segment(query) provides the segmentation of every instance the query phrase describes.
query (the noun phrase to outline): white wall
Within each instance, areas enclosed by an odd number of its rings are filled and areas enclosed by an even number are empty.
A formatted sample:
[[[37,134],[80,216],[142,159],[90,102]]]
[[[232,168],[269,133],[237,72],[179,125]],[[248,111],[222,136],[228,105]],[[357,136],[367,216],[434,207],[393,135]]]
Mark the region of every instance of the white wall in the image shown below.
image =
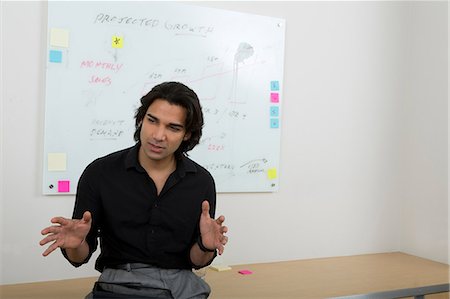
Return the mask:
[[[448,26],[447,19],[442,16],[447,16],[447,9],[443,9],[440,3],[417,3],[408,10],[408,26],[410,30],[406,39],[407,48],[405,54],[408,58],[407,72],[406,76],[408,84],[405,90],[405,96],[401,102],[404,118],[401,137],[402,143],[402,155],[400,160],[402,171],[401,183],[402,213],[401,248],[406,252],[416,255],[433,257],[444,262],[448,254],[448,195],[448,96]],[[437,9],[441,9],[441,13],[436,13]]]
[[[284,18],[287,23],[280,177],[280,191],[276,193],[235,194],[218,194],[218,214],[226,214],[230,240],[225,253],[218,261],[234,264],[348,255],[393,251],[403,251],[442,262],[448,262],[447,149],[447,2],[436,2],[251,2],[195,2],[200,5]],[[93,269],[93,261],[81,268],[75,270],[57,253],[43,259],[39,232],[54,215],[71,216],[74,196],[42,196],[41,192],[45,81],[46,5],[40,2],[2,2],[2,18],[1,183],[1,227],[2,231],[1,284],[60,279],[98,275]]]

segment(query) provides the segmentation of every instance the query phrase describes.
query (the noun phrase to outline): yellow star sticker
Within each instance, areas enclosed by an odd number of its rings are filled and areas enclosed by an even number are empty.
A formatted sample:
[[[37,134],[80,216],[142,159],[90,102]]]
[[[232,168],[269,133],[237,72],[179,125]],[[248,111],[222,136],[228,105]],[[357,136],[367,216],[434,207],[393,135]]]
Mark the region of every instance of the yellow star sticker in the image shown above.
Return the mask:
[[[112,47],[115,48],[123,48],[123,37],[119,36],[113,36],[112,39]]]

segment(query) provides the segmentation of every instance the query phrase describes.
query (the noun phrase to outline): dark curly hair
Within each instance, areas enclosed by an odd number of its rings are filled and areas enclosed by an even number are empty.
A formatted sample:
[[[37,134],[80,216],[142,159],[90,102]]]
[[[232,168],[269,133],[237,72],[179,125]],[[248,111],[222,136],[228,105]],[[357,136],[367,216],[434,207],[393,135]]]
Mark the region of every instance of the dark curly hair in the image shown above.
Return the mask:
[[[177,82],[165,82],[155,86],[145,95],[140,99],[141,105],[136,111],[135,116],[135,127],[134,140],[138,143],[140,140],[141,125],[149,107],[155,100],[160,99],[165,100],[171,104],[180,106],[186,109],[186,120],[185,124],[186,134],[190,133],[190,139],[182,141],[180,147],[176,150],[175,155],[177,158],[181,158],[181,156],[194,148],[199,142],[202,135],[202,129],[204,124],[203,115],[199,99],[195,92],[184,84]]]

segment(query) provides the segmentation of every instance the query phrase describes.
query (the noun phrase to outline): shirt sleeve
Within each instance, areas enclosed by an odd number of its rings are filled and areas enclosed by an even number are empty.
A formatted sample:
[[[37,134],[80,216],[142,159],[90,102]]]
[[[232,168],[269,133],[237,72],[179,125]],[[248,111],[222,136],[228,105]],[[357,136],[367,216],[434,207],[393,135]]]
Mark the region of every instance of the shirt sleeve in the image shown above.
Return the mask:
[[[82,262],[73,262],[68,257],[65,249],[61,249],[63,255],[74,267],[78,267],[88,262],[98,246],[99,224],[101,219],[100,198],[98,190],[98,185],[100,176],[99,165],[95,165],[95,161],[89,165],[82,174],[78,183],[72,219],[81,219],[86,211],[91,212],[92,218],[92,223],[91,228],[86,238],[86,241],[89,246],[89,253],[86,259]]]
[[[211,182],[208,189],[206,197],[208,199],[210,206],[210,214],[211,218],[215,218],[216,206],[216,192],[215,183],[213,178],[210,174],[211,180]]]
[[[210,205],[210,217],[214,219],[215,218],[216,206],[216,192],[215,183],[213,178],[211,174],[208,173],[210,180],[210,181],[207,188],[206,189],[206,195],[205,197],[208,201]],[[201,266],[201,267],[194,264],[192,262],[189,257],[189,260],[192,268],[197,269],[209,266],[217,256],[217,250],[215,250],[213,256],[209,262],[205,265]],[[192,242],[192,247],[197,241],[198,237],[200,234],[200,229],[198,223],[197,225],[196,233],[195,235]],[[196,222],[199,223],[199,220]]]

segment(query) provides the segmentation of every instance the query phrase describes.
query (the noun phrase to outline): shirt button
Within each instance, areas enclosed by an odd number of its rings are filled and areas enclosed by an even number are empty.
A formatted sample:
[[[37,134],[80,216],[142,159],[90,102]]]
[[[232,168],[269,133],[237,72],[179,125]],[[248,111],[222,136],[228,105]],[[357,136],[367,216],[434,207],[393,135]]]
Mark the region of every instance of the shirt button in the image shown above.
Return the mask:
[[[158,206],[158,204],[154,204],[154,208],[157,208]]]

